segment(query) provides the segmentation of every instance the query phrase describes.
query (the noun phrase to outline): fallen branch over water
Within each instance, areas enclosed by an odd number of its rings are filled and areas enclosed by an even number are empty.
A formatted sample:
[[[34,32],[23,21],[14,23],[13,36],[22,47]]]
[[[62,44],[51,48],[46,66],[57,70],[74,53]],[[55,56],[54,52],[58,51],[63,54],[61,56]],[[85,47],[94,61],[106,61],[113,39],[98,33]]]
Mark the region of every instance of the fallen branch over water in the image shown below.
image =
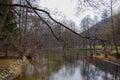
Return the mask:
[[[112,64],[116,65],[120,67],[120,64],[112,61],[107,60],[103,60],[105,61]]]

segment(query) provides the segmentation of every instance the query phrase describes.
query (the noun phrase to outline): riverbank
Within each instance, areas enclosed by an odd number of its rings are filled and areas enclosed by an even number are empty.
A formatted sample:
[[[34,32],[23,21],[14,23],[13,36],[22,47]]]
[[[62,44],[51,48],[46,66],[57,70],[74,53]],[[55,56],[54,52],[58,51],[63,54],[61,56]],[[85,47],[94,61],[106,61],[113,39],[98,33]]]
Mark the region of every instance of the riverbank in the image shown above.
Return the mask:
[[[93,58],[96,58],[110,63],[113,64],[120,66],[120,59],[115,57],[116,56],[108,55],[107,54],[107,58],[104,54],[96,55],[94,53]]]
[[[20,73],[21,75],[23,65],[24,65],[23,61],[19,59],[0,59],[0,80],[11,80],[18,76]]]

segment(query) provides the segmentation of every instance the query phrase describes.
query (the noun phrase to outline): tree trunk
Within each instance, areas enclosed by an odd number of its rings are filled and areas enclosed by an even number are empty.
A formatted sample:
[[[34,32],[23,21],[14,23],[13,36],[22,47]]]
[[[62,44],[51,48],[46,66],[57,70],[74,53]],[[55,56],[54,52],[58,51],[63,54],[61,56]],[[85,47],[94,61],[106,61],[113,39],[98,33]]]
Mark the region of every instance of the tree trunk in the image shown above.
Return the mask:
[[[9,56],[8,55],[8,50],[6,46],[5,53],[5,57]]]
[[[117,54],[119,54],[118,47],[117,46],[116,37],[114,25],[113,16],[112,11],[113,13],[112,4],[113,3],[112,0],[111,1],[111,21],[112,31],[113,37],[113,41],[115,48]]]

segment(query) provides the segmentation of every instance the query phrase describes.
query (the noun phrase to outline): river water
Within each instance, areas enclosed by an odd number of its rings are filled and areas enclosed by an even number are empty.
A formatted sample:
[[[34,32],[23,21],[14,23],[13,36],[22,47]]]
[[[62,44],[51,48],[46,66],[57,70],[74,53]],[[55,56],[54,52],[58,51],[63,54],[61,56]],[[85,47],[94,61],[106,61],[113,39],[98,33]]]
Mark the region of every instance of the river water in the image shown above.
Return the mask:
[[[120,67],[116,65],[114,65],[110,63],[102,61],[95,59],[93,59],[83,56],[76,54],[78,55],[71,54],[73,55],[67,55],[67,58],[66,55],[52,54],[46,54],[44,55],[39,55],[35,56],[32,60],[23,67],[23,73],[20,75],[15,79],[13,80],[120,80]]]

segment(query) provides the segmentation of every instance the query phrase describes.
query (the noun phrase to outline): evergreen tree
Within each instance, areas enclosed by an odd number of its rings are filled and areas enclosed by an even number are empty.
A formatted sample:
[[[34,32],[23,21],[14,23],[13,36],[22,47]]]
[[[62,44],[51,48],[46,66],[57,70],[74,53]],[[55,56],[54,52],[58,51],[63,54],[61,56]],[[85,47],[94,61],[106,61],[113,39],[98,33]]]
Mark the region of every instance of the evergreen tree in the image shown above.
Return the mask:
[[[0,5],[0,22],[2,25],[0,27],[0,44],[1,42],[3,49],[4,47],[5,53],[5,54],[7,57],[8,49],[10,49],[14,42],[16,42],[18,37],[18,32],[17,25],[15,21],[15,16],[13,12],[11,12],[10,8],[5,6]],[[5,3],[11,3],[11,1],[9,0],[0,0],[1,1]]]

